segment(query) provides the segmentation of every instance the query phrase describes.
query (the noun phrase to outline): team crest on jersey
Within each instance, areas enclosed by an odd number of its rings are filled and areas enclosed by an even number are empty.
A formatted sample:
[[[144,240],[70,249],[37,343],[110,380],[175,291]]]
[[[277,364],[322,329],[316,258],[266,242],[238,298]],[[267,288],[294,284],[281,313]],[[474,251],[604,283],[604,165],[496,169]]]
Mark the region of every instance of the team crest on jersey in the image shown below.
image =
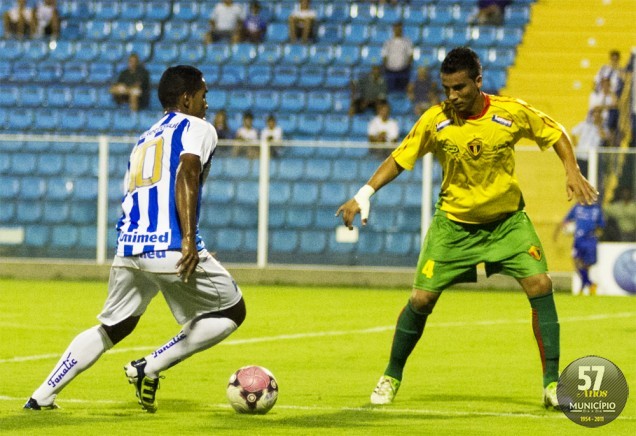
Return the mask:
[[[535,260],[540,261],[542,257],[542,252],[540,247],[532,245],[528,251],[528,252]]]
[[[483,144],[481,140],[479,139],[473,139],[472,141],[467,144],[467,148],[471,155],[476,158],[479,157],[483,149]]]
[[[512,121],[505,118],[501,117],[497,115],[493,115],[492,120],[493,121],[507,127],[511,127],[513,123]]]
[[[448,126],[454,122],[450,119],[448,119],[446,120],[441,122],[437,124],[436,125],[436,131],[438,132],[442,130],[444,128]]]

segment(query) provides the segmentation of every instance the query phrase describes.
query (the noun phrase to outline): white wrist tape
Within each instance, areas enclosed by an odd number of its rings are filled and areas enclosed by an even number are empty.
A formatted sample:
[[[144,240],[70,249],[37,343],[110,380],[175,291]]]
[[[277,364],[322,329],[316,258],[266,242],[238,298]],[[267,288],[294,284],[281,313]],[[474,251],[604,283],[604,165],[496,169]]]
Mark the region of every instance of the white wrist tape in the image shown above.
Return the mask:
[[[362,221],[364,222],[368,219],[370,208],[370,198],[375,192],[374,188],[367,184],[360,188],[358,192],[355,194],[354,198],[358,204],[360,208],[360,216]]]

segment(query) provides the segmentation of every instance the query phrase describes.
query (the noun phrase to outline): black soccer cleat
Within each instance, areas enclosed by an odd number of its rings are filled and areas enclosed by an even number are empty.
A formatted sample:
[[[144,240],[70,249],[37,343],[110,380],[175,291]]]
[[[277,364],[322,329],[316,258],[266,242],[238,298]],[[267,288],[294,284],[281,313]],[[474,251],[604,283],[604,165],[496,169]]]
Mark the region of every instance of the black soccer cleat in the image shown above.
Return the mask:
[[[34,398],[30,397],[29,399],[23,407],[24,409],[31,410],[39,411],[42,410],[52,410],[57,409],[60,407],[54,403],[54,402],[49,405],[40,405]]]
[[[155,379],[146,376],[144,371],[146,364],[146,360],[143,358],[132,362],[131,362],[124,367],[125,372],[128,379],[129,383],[134,385],[136,390],[136,395],[139,403],[143,409],[150,413],[155,413],[158,407],[158,404],[156,400],[156,392],[159,387],[159,378]]]

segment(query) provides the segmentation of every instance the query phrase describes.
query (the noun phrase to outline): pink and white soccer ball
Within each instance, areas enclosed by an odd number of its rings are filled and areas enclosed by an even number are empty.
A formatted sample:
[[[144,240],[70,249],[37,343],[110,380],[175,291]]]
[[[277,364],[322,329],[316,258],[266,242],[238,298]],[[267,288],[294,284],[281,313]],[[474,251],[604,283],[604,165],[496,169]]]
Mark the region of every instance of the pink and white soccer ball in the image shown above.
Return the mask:
[[[260,366],[252,365],[243,367],[238,370],[230,377],[226,391],[228,400],[233,409],[240,413],[253,414],[265,414],[274,407],[278,397],[278,384],[272,373],[267,369]]]

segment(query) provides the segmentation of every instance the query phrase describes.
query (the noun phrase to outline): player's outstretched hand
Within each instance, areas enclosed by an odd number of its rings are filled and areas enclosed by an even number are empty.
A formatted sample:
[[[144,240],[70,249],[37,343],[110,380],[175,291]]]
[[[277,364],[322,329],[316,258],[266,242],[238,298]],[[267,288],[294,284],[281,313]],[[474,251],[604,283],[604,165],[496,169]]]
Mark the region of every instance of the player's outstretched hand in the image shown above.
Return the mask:
[[[351,230],[353,229],[353,222],[356,215],[361,212],[361,208],[357,201],[353,198],[347,201],[347,202],[340,206],[336,212],[335,216],[342,214],[343,223]],[[368,210],[367,215],[364,217],[361,216],[363,225],[366,225],[368,216]]]
[[[182,256],[179,260],[176,265],[177,269],[177,275],[181,278],[184,283],[188,282],[189,278],[195,270],[198,264],[199,260],[199,255],[195,247],[184,243],[182,247]]]
[[[567,175],[566,182],[566,191],[568,196],[568,200],[572,200],[574,198],[581,204],[594,204],[598,199],[599,193],[579,171]]]

